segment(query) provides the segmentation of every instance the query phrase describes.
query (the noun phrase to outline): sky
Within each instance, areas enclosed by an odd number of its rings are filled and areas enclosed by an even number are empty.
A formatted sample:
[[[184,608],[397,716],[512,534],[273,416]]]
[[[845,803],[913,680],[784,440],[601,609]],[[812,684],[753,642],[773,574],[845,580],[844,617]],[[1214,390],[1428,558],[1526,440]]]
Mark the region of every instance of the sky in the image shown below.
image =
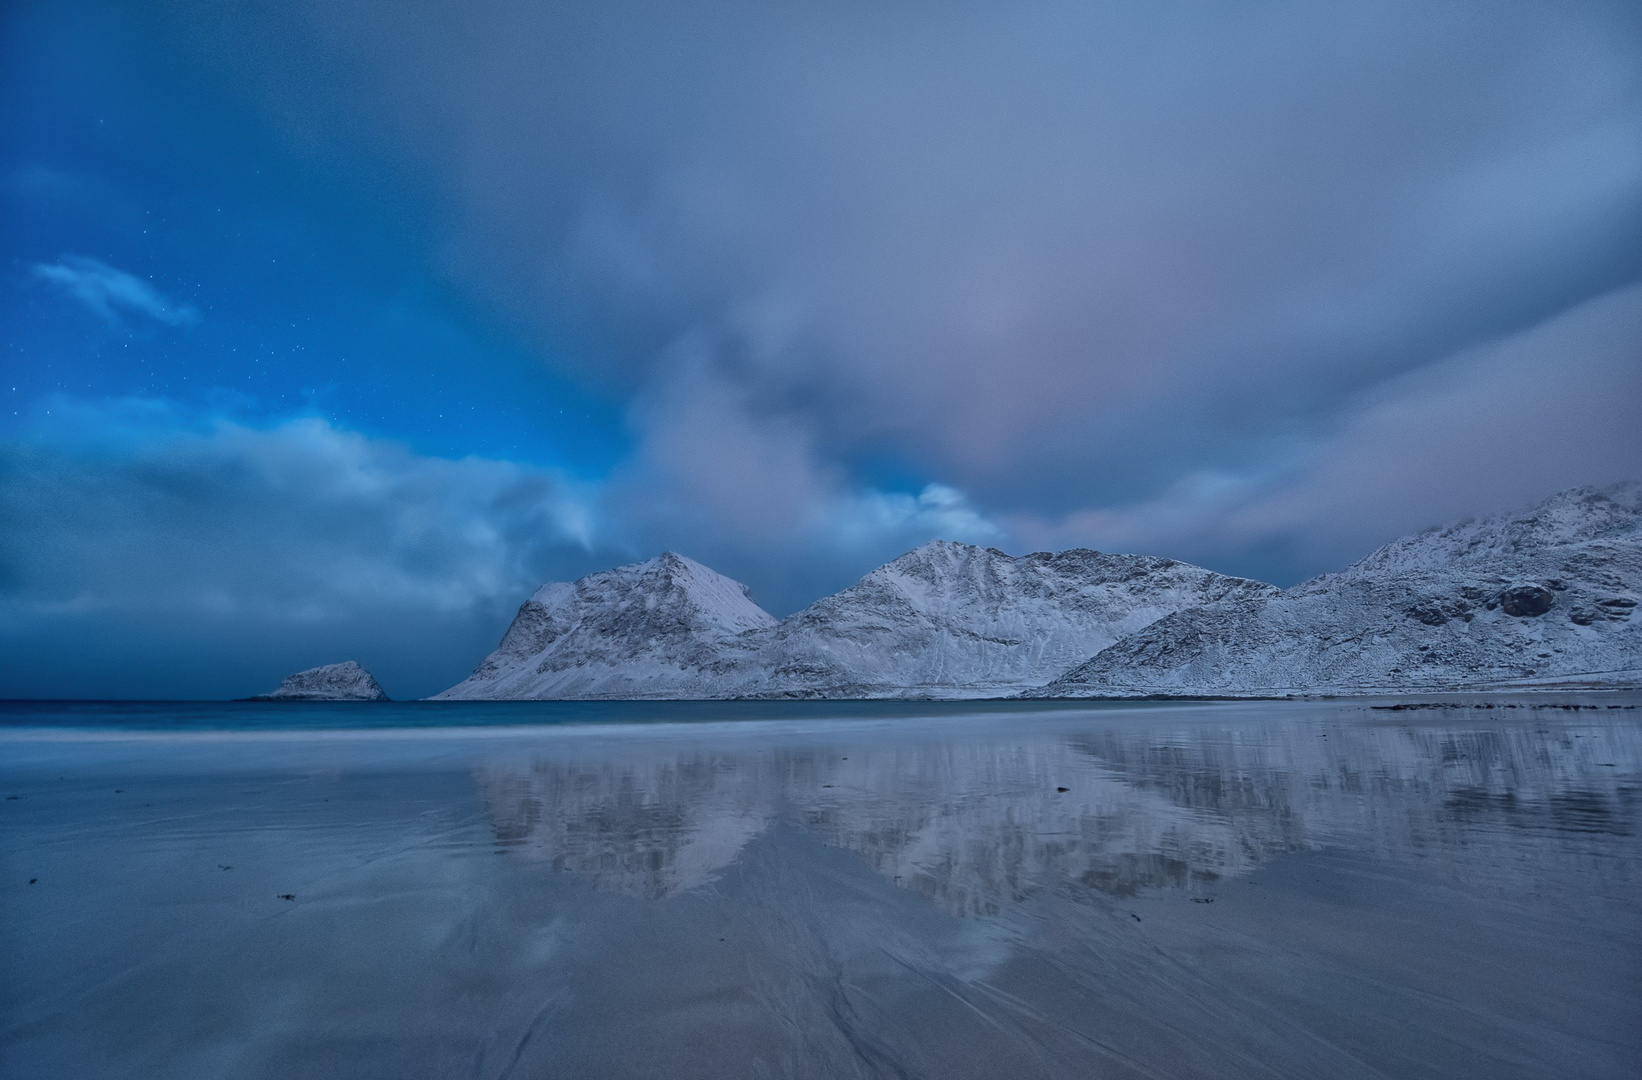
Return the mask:
[[[134,4],[45,0],[0,11],[0,696],[213,698],[263,692],[296,668],[357,658],[398,698],[433,694],[472,670],[535,586],[678,550],[748,584],[768,611],[783,616],[936,536],[1023,552],[1080,547],[1158,554],[1287,585],[1346,564],[1403,533],[1642,474],[1642,8],[1630,2],[1018,2],[384,0]]]

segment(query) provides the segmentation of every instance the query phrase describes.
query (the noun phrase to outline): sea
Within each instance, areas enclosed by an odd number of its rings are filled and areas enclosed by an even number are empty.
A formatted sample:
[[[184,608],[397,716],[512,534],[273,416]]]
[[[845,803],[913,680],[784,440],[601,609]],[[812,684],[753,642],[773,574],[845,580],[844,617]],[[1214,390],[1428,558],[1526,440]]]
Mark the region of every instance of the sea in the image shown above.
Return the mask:
[[[0,1077],[23,1078],[892,1078],[1638,1078],[1642,1061],[1642,695],[1594,694],[1256,702],[930,703],[0,703]]]

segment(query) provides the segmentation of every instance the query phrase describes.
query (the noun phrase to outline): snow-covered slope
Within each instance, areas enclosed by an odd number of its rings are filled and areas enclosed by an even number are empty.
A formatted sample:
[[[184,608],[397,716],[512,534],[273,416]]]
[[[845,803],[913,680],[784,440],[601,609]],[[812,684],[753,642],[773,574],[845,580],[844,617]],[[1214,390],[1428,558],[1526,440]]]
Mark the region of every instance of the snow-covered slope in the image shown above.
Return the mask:
[[[727,670],[744,651],[735,646],[739,637],[775,626],[775,620],[752,601],[746,587],[680,555],[667,553],[655,559],[594,574],[572,583],[546,584],[523,604],[499,646],[466,680],[436,696],[436,700],[713,697]]]
[[[1584,488],[1558,494],[1526,514],[1497,516],[1421,533],[1390,543],[1339,573],[1325,575],[1268,598],[1230,600],[1179,611],[1120,641],[1034,695],[1062,697],[1150,694],[1258,695],[1294,691],[1361,693],[1397,690],[1566,685],[1636,685],[1642,682],[1642,620],[1633,616],[1642,594],[1642,485],[1632,483],[1601,490]]]
[[[1080,551],[1012,557],[996,550],[936,540],[874,571],[857,584],[777,623],[749,600],[745,588],[691,561],[674,555],[542,589],[523,606],[501,645],[466,681],[438,696],[443,699],[830,697],[1000,697],[1043,683],[1122,636],[1178,609],[1231,596],[1254,597],[1276,592],[1273,587],[1164,559]]]
[[[856,584],[785,619],[761,647],[751,678],[738,692],[763,696],[877,697],[890,696],[964,697],[1003,696],[1047,682],[1094,652],[1180,608],[1233,597],[1251,598],[1276,593],[1275,587],[1161,558],[1073,550],[1013,557],[995,549],[934,540],[871,572]]]
[[[275,691],[251,699],[269,701],[387,701],[388,696],[372,674],[353,660],[305,670],[286,677]]]

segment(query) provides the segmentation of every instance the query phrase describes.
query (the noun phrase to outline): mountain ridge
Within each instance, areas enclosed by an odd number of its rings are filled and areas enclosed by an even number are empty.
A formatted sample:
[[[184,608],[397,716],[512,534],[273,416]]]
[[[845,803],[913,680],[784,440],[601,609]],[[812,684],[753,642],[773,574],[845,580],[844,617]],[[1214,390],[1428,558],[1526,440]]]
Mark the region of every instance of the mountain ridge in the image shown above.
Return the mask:
[[[781,621],[760,653],[766,677],[741,691],[744,696],[897,696],[952,697],[1005,696],[1055,677],[1082,653],[1090,654],[1179,607],[1239,593],[1258,594],[1276,587],[1157,557],[1109,554],[1085,549],[1011,556],[995,549],[935,539],[866,574],[861,580]]]
[[[1642,592],[1642,483],[1559,492],[1526,512],[1499,514],[1427,530],[1389,542],[1343,570],[1324,574],[1252,604],[1218,603],[1176,612],[1117,643],[1028,697],[1097,697],[1159,695],[1269,696],[1296,693],[1352,693],[1461,690],[1562,685],[1629,686],[1642,682],[1642,623],[1630,618]]]
[[[1075,550],[1015,557],[989,548],[935,539],[864,575],[860,581],[778,622],[753,604],[746,588],[688,559],[670,554],[566,583],[546,584],[527,600],[500,645],[467,679],[436,697],[441,700],[536,698],[1005,697],[1047,680],[1126,634],[1180,607],[1233,594],[1275,592],[1275,587],[1160,558]],[[688,619],[668,588],[681,566],[716,605],[691,599]],[[703,612],[733,610],[733,618],[703,618]],[[664,611],[664,616],[628,617],[639,609]]]
[[[1346,567],[1285,589],[1164,558],[1078,549],[1013,556],[994,548],[935,539],[877,568],[852,585],[778,621],[756,605],[746,587],[676,553],[539,589],[524,603],[501,643],[467,679],[436,697],[445,700],[678,698],[682,699],[1271,696],[1564,685],[1642,685],[1642,621],[1630,617],[1642,593],[1642,483],[1561,492],[1528,511],[1462,521],[1393,540]]]

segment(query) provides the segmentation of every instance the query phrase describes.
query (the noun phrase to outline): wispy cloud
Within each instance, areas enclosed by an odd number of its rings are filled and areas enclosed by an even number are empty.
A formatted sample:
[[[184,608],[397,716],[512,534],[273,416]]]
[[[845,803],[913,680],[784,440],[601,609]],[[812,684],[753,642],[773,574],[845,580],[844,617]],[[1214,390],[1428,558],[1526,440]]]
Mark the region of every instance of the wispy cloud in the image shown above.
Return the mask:
[[[11,662],[3,685],[9,693],[226,694],[253,693],[285,670],[354,654],[397,682],[396,692],[431,693],[460,678],[495,641],[516,605],[544,580],[571,577],[620,561],[620,554],[598,548],[585,487],[554,470],[489,459],[433,457],[311,417],[254,425],[156,400],[80,401],[58,398],[40,427],[0,440],[0,648]]]
[[[226,607],[239,614],[312,623],[376,604],[449,611],[494,601],[508,606],[593,543],[584,495],[574,483],[555,471],[488,459],[426,457],[392,441],[374,439],[309,416],[258,427],[225,418],[191,416],[177,406],[143,400],[90,402],[56,399],[50,429],[0,443],[0,520],[9,524],[0,560],[11,571],[0,598],[25,607],[48,609],[70,603],[107,610],[130,606],[182,616],[191,609]]]
[[[1157,551],[1289,582],[1305,574],[1340,568],[1379,544],[1421,528],[1502,509],[1527,506],[1560,489],[1583,484],[1607,484],[1642,476],[1642,427],[1635,422],[1633,403],[1642,399],[1642,366],[1637,359],[1642,333],[1642,283],[1608,293],[1521,333],[1464,351],[1362,393],[1346,404],[1331,431],[1247,470],[1206,471],[1183,478],[1158,497],[1128,505],[1078,510],[1057,521],[1023,514],[1003,520],[1026,543],[1052,547],[1083,544],[1137,551]]]
[[[65,254],[55,262],[35,264],[31,269],[32,276],[58,288],[98,316],[111,322],[118,322],[122,315],[137,315],[171,326],[191,325],[199,320],[199,311],[191,305],[175,302],[146,281],[94,258]]]
[[[638,399],[628,418],[637,441],[636,453],[610,476],[603,501],[611,527],[639,553],[667,546],[684,551],[752,586],[761,604],[782,615],[848,584],[870,568],[932,538],[988,543],[1005,543],[1003,531],[970,503],[966,491],[942,482],[927,482],[914,492],[865,483],[834,461],[811,413],[758,399],[724,364],[724,342],[704,335],[674,346],[666,378],[655,380]]]

